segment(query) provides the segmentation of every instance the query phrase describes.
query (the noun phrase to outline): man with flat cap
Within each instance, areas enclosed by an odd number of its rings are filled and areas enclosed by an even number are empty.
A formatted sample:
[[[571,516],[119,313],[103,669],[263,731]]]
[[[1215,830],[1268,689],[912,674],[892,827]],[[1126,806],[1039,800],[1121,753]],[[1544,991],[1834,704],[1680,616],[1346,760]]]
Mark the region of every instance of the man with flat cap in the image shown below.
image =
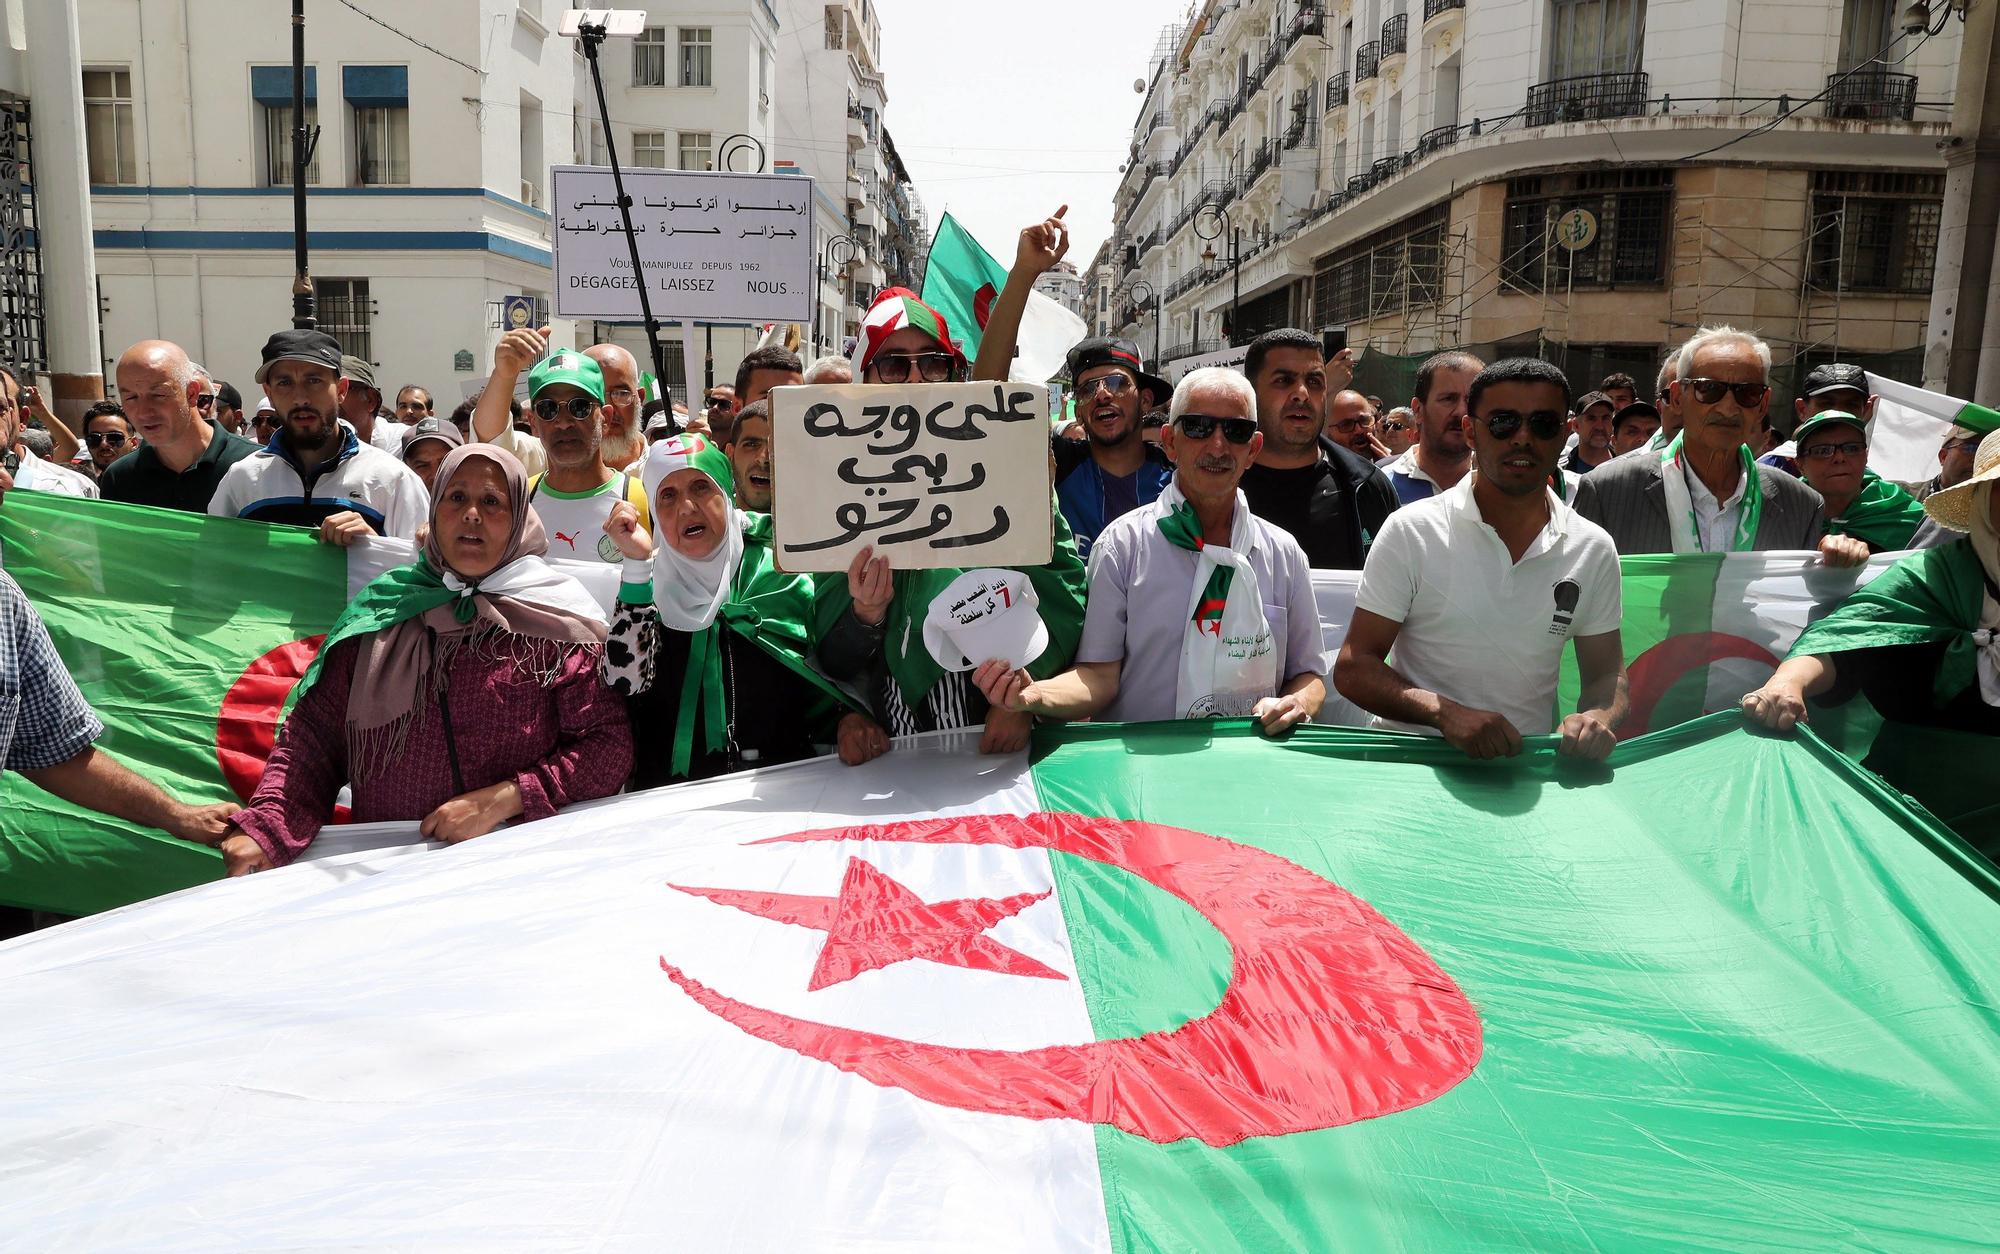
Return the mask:
[[[435,493],[435,472],[452,449],[462,446],[464,441],[455,424],[446,419],[426,416],[413,423],[408,424],[400,440],[399,455],[404,464],[421,479],[427,491]]]

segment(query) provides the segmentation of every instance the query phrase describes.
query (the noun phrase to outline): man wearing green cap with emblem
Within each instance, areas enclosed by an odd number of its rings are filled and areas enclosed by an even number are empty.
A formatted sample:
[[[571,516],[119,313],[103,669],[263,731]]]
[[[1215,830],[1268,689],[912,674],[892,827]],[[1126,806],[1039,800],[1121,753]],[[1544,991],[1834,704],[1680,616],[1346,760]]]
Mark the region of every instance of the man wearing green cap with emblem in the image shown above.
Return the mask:
[[[622,559],[616,544],[604,533],[604,525],[617,501],[630,501],[643,525],[648,525],[648,506],[641,483],[630,474],[614,470],[603,461],[604,377],[598,362],[574,350],[559,349],[535,365],[529,375],[530,410],[547,463],[547,471],[531,478],[529,502],[548,533],[551,558],[616,563]]]
[[[1852,536],[1866,544],[1871,553],[1909,549],[1913,535],[1925,518],[1923,507],[1910,493],[1867,469],[1868,437],[1865,420],[1852,412],[1829,408],[1809,416],[1794,431],[1800,476],[1822,496],[1827,534]]]

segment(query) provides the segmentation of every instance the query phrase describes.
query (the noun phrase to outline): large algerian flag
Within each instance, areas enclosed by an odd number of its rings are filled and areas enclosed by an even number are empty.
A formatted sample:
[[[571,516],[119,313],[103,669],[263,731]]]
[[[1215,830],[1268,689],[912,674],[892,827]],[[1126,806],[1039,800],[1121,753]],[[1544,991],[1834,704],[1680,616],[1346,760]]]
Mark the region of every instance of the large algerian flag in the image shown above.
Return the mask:
[[[1868,467],[1887,480],[1909,482],[1928,480],[1938,472],[1938,451],[1952,425],[1961,425],[1983,433],[2000,427],[2000,411],[1869,373],[1867,377],[1870,392],[1877,397],[1869,449]]]
[[[21,586],[107,732],[97,746],[191,803],[246,799],[255,788],[291,690],[349,597],[376,574],[414,558],[407,542],[371,538],[344,550],[322,545],[309,530],[23,491],[8,493],[0,513],[0,564]],[[212,879],[221,872],[215,851],[122,823],[59,800],[14,773],[0,774],[0,903],[65,914],[91,913]],[[596,562],[573,570],[608,604],[615,593],[613,567]]]
[[[70,924],[0,946],[0,1137],[9,1242],[23,1249],[1353,1250],[1918,1248],[1987,1242],[2000,1227],[1999,883],[1946,835],[1816,741],[1761,737],[1714,719],[1624,745],[1607,770],[1558,763],[1544,741],[1523,761],[1474,765],[1432,741],[1315,727],[1273,743],[1236,721],[1044,735],[1034,760],[981,758],[947,738],[907,744],[862,769],[823,760],[619,799],[452,848],[334,856]]]
[[[940,312],[958,337],[968,360],[976,359],[991,306],[1006,283],[1007,270],[948,212],[942,216],[933,239],[926,264],[922,298]],[[1032,292],[1022,318],[1009,377],[1016,382],[1045,383],[1062,372],[1069,349],[1088,334],[1084,320],[1048,296]]]

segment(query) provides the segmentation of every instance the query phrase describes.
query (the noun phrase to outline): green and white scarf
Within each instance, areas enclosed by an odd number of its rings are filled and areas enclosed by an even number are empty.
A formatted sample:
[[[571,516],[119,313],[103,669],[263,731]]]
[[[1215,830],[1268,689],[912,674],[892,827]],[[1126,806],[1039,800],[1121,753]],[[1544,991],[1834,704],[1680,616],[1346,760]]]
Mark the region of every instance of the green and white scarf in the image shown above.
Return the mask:
[[[1661,458],[1673,552],[1678,554],[1704,552],[1700,529],[1687,479],[1688,472],[1683,455],[1684,432],[1677,434],[1661,453]],[[1729,551],[1752,552],[1761,516],[1762,488],[1755,461],[1746,444],[1738,447],[1744,490],[1739,505],[1738,522]]]
[[[1153,507],[1159,529],[1170,543],[1197,555],[1176,683],[1175,709],[1182,718],[1247,716],[1258,700],[1276,695],[1282,676],[1276,642],[1264,612],[1262,592],[1248,555],[1255,551],[1256,535],[1246,497],[1237,491],[1231,530],[1233,548],[1205,542],[1198,518],[1176,483],[1169,483]]]

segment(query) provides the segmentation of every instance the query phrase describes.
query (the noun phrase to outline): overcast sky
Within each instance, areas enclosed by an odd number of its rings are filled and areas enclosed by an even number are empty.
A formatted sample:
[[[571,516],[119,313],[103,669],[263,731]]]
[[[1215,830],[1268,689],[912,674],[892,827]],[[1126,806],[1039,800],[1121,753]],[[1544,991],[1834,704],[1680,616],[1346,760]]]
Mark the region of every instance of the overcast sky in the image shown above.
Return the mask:
[[[1184,14],[1187,0],[977,0],[973,3],[919,3],[915,0],[875,0],[882,27],[882,60],[888,94],[885,120],[934,225],[947,209],[1005,265],[1011,264],[1018,231],[1067,202],[1072,233],[1069,259],[1081,272],[1110,230],[1111,200],[1143,100],[1131,86],[1143,76],[1160,28]]]

